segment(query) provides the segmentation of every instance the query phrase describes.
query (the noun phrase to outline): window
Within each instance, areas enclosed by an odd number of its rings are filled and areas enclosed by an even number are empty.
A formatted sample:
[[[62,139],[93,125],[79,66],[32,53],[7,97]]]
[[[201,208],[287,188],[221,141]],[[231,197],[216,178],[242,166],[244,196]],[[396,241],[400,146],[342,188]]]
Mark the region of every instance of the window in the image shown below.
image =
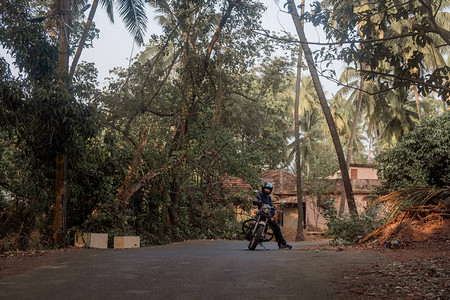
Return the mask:
[[[358,173],[357,171],[359,170],[355,169],[351,169],[350,172],[351,170],[351,179],[357,179],[358,177]]]

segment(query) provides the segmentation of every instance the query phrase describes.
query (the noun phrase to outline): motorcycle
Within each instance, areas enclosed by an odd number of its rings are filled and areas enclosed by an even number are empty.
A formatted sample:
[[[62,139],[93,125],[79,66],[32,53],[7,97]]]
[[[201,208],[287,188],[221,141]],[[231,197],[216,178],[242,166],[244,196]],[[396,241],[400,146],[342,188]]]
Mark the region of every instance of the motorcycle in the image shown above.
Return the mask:
[[[272,228],[268,226],[268,222],[271,218],[271,211],[276,208],[268,204],[263,204],[257,196],[257,200],[253,200],[253,204],[255,204],[258,208],[255,218],[251,218],[243,222],[242,230],[246,239],[250,241],[248,248],[253,251],[259,243],[264,248],[261,242],[267,242],[273,239],[274,235]]]

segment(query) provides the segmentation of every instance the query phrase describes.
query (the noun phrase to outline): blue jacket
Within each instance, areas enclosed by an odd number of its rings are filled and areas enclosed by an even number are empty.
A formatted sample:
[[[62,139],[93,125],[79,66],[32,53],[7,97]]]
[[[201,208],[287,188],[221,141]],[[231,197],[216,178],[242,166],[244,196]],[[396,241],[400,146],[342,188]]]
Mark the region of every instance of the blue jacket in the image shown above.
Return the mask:
[[[258,199],[264,204],[268,204],[272,206],[273,206],[273,204],[270,195],[266,195],[262,193],[261,193],[256,196],[257,200]],[[272,218],[275,214],[275,210],[273,207],[270,215]]]

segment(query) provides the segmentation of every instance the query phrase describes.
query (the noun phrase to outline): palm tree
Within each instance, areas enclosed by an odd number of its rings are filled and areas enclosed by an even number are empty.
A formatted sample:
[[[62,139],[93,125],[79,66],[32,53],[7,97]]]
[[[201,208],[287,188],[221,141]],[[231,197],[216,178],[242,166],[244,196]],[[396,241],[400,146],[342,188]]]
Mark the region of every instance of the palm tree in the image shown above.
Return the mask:
[[[311,76],[303,76],[300,81],[300,89],[301,101],[299,101],[298,113],[299,117],[297,121],[300,144],[300,157],[302,162],[301,169],[308,164],[308,159],[304,154],[304,144],[303,139],[306,135],[310,135],[309,131],[311,127],[321,132],[313,134],[318,137],[322,134],[324,127],[322,120],[322,116],[320,112],[320,106]],[[295,136],[296,130],[292,127],[289,132],[286,133],[286,136],[289,140],[293,138],[294,139],[287,147],[289,151],[288,158],[288,162],[291,163],[295,160],[296,156],[295,144]],[[293,108],[292,112],[295,117],[295,112]],[[287,90],[288,95],[292,93]],[[310,118],[313,114],[314,118]],[[312,147],[310,151],[314,151]],[[294,122],[294,127],[296,123]]]
[[[307,63],[322,109],[330,131],[333,143],[335,147],[342,175],[342,178],[350,212],[353,214],[357,215],[357,210],[350,179],[342,147],[336,127],[322,87],[312,54],[307,41],[296,7],[294,0],[288,0],[287,3],[298,35],[304,51]]]
[[[363,126],[367,132],[367,136],[369,139],[369,152],[373,141],[379,140],[379,134],[377,138],[374,132],[378,132],[383,120],[383,116],[388,108],[387,101],[384,93],[380,93],[381,87],[373,80],[364,82],[364,92],[361,98],[360,90],[357,89],[361,87],[361,77],[359,72],[353,68],[349,67],[342,74],[339,80],[345,85],[336,93],[335,98],[347,98],[349,102],[344,104],[347,110],[357,110],[359,100],[360,102],[360,111],[363,121]],[[349,122],[353,125],[354,135],[357,138],[359,127],[357,122],[355,125],[355,117],[353,114],[349,116]],[[352,155],[347,155],[348,160]],[[356,148],[352,146],[352,151]],[[356,140],[355,143],[361,143]],[[370,159],[370,152],[368,156]]]
[[[406,88],[401,88],[387,93],[389,108],[384,115],[384,126],[381,137],[391,145],[398,141],[400,141],[405,134],[410,131],[413,130],[418,120],[418,114],[414,111],[415,105],[415,101],[410,100],[411,96],[409,92]]]
[[[407,59],[411,58],[415,52],[421,52],[424,56],[424,62],[422,70],[430,72],[433,70],[447,66],[444,56],[449,54],[446,47],[440,47],[444,42],[441,37],[434,35],[430,35],[429,39],[432,43],[427,43],[424,47],[420,47],[409,37],[402,38],[394,41],[387,41],[386,43],[395,49],[404,53],[403,56]],[[400,35],[411,28],[415,20],[410,19],[408,20],[404,20],[393,22],[389,28],[393,35]],[[422,109],[420,103],[418,90],[416,85],[413,85],[413,88],[419,121],[422,121]],[[447,24],[447,29],[450,21],[450,14],[446,12],[437,12],[437,18],[442,19],[443,23],[441,24]],[[420,73],[421,70],[416,70],[416,73]]]
[[[351,130],[350,124],[351,116],[354,112],[354,107],[352,103],[340,95],[337,95],[332,98],[330,105],[330,108],[339,136],[349,138]]]
[[[299,47],[298,52],[297,70],[296,83],[296,88],[294,110],[294,131],[295,140],[294,138],[295,148],[295,166],[297,176],[296,181],[297,196],[298,214],[298,219],[296,240],[304,240],[303,227],[303,220],[304,216],[303,205],[302,177],[300,146],[299,117],[300,95],[301,68],[302,54],[302,49],[303,48]]]
[[[297,182],[296,184],[297,194],[298,216],[297,233],[296,240],[304,240],[303,226],[304,212],[303,208],[302,177],[302,171],[300,157],[300,153],[299,120],[300,92],[300,86],[302,66],[302,54],[303,50],[301,46],[299,47],[297,66],[296,90],[295,101],[295,114],[294,118],[295,124],[295,141],[296,163]],[[302,0],[302,15],[304,12],[304,0]]]
[[[315,109],[320,108],[320,106],[313,82],[311,76],[303,76],[301,79],[300,88],[300,92],[302,101],[299,104],[299,113],[301,114],[306,111],[311,111]]]
[[[310,111],[305,111],[302,115],[299,121],[299,126],[301,134],[300,140],[301,144],[300,150],[302,161],[302,170],[305,166],[306,170],[305,174],[308,178],[310,175],[310,164],[309,157],[314,151],[317,147],[322,138],[323,126],[321,115],[319,109],[314,109]]]
[[[144,36],[147,26],[147,17],[145,9],[145,0],[94,0],[93,2],[86,22],[74,57],[70,68],[69,77],[72,77],[74,73],[83,49],[91,25],[99,3],[105,8],[111,22],[114,23],[114,19],[113,8],[115,4],[117,6],[119,14],[125,24],[127,29],[134,38],[135,42],[139,45],[144,44]],[[86,5],[86,0],[78,0],[72,1],[72,5],[79,8],[81,5]],[[66,21],[70,21],[72,15],[68,15]],[[58,1],[55,2],[69,2],[68,0]]]
[[[351,162],[355,136],[357,128],[359,122],[358,118],[362,100],[362,95],[361,91],[355,91],[351,94],[357,98],[358,105],[355,107],[353,104],[352,97],[346,99],[342,96],[342,92],[335,95],[332,100],[331,109],[339,134],[347,144],[347,153],[346,160],[347,168],[349,168]],[[345,205],[346,197],[345,190],[341,194],[340,206],[339,211],[339,215],[342,215],[345,209]]]
[[[368,97],[363,104],[363,110],[365,117],[365,127],[369,141],[369,149],[371,149],[373,144],[376,145],[376,153],[378,154],[384,149],[390,148],[398,142],[405,134],[413,129],[418,121],[418,116],[416,109],[415,101],[411,100],[413,96],[408,88],[403,87],[393,90]],[[427,99],[425,106],[427,112],[432,110],[433,105],[430,105]],[[381,87],[373,85],[372,93]]]
[[[67,88],[71,77],[74,71],[86,39],[86,37],[97,8],[99,0],[94,0],[85,28],[80,40],[76,54],[69,72],[69,40],[71,19],[80,12],[80,8],[86,4],[86,0],[77,0],[73,1],[67,0],[54,0],[47,18],[49,22],[54,23],[58,34],[58,61],[57,70],[61,76],[59,84]],[[119,12],[128,29],[134,36],[137,43],[142,44],[143,40],[143,34],[146,29],[147,19],[144,8],[145,0],[100,0],[102,4],[106,8],[112,22],[113,20],[112,8],[114,3],[117,3]],[[55,216],[53,228],[55,232],[61,232],[55,235],[55,241],[58,245],[65,230],[65,215],[64,210],[66,199],[67,188],[66,184],[67,168],[67,158],[65,153],[56,156],[56,178],[55,182],[56,192]]]

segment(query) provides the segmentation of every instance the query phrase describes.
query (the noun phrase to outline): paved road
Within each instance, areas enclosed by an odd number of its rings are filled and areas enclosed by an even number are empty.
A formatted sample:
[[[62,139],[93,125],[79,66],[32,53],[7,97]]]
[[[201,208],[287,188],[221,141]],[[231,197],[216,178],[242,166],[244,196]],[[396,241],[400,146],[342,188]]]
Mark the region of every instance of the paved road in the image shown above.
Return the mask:
[[[339,274],[341,268],[368,264],[385,258],[374,253],[360,252],[313,251],[308,242],[294,243],[294,250],[278,250],[275,243],[266,243],[267,251],[259,247],[254,251],[249,251],[245,241],[191,241],[164,246],[121,250],[110,249],[106,250],[94,249],[75,253],[66,261],[43,267],[0,282],[0,299],[334,299],[345,298],[343,294],[338,294],[333,285]]]

